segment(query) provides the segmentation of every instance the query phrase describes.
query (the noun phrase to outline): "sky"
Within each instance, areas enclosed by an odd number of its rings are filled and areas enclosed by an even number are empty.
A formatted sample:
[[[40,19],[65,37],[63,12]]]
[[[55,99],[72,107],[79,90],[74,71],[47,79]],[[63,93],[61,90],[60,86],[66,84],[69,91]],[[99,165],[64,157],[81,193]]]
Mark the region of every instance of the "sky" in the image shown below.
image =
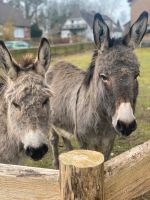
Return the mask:
[[[91,10],[98,12],[99,12],[108,16],[114,20],[115,21],[119,20],[120,21],[122,25],[130,20],[130,7],[128,2],[126,1],[128,0],[84,0],[76,0],[76,1],[76,2],[80,2],[79,4],[82,10],[83,8]],[[58,1],[63,1],[74,2],[75,0],[56,0]],[[85,2],[84,4],[82,3]]]
[[[119,7],[119,11],[120,12],[116,13],[116,18],[120,19],[121,17],[121,20],[122,24],[123,24],[129,21],[130,19],[130,7],[128,2],[127,4],[127,0],[120,0],[121,4],[120,9]],[[123,12],[125,16],[121,16],[123,15]]]
[[[91,2],[95,7],[96,8],[96,6],[95,4],[99,4],[102,6],[98,7],[97,8],[99,10],[95,10],[102,13],[103,14],[105,14],[112,18],[113,20],[117,21],[119,18],[119,22],[120,21],[122,25],[128,21],[129,21],[130,17],[130,7],[128,2],[126,1],[128,0],[90,0]]]

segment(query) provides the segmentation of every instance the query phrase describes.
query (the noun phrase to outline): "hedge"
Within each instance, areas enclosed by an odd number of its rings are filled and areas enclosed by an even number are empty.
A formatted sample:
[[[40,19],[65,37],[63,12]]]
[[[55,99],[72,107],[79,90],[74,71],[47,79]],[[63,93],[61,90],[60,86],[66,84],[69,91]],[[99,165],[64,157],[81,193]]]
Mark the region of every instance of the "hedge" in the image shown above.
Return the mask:
[[[52,57],[53,56],[59,56],[72,54],[76,53],[80,53],[91,49],[94,49],[94,44],[92,43],[78,43],[76,44],[59,45],[51,46]],[[14,56],[16,60],[18,60],[27,53],[32,53],[34,56],[37,55],[37,46],[36,48],[22,49],[11,50],[12,55]]]

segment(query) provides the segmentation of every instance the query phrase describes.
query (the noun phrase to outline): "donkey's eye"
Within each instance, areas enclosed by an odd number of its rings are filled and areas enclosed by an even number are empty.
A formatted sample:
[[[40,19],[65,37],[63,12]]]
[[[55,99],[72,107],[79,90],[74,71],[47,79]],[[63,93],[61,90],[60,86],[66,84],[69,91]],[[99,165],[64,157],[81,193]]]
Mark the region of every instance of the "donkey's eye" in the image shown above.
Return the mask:
[[[49,100],[49,98],[48,98],[44,100],[42,104],[43,108],[46,104],[47,106],[47,104]]]
[[[141,75],[139,73],[135,75],[134,79],[136,79]]]
[[[18,104],[14,102],[11,103],[15,106],[14,107],[21,110],[21,106]]]
[[[105,82],[109,80],[108,76],[107,76],[104,74],[100,74],[100,78],[104,81],[105,81]]]

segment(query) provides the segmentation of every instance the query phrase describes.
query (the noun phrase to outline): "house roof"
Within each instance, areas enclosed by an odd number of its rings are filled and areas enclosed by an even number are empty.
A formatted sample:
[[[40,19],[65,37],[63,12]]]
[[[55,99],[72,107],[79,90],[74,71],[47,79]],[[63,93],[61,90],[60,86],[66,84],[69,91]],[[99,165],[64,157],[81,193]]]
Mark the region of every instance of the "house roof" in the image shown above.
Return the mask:
[[[12,8],[8,3],[4,3],[0,2],[0,24],[3,25],[8,22],[10,21],[15,25],[13,26],[24,27],[29,27],[30,25],[30,24],[29,20],[25,19],[21,11],[22,10],[20,10],[16,8]]]
[[[93,27],[93,23],[94,15],[97,13],[93,11],[92,12],[88,12],[84,10],[82,10],[81,13],[82,17],[88,24],[92,29]],[[109,22],[114,25],[113,30],[114,31],[118,32],[122,32],[122,30],[119,22],[118,20],[117,24],[110,18],[106,15],[102,15],[103,18],[105,22],[106,20],[106,23]]]
[[[131,3],[136,0],[128,0],[128,3]]]
[[[63,30],[80,29],[84,29],[88,26],[85,25],[88,24],[91,28],[92,30],[93,28],[93,23],[94,15],[97,13],[94,11],[89,12],[85,10],[80,10],[78,6],[77,8],[75,5],[74,10],[71,15],[69,19],[74,21],[75,19],[76,21],[76,22],[81,20],[82,18],[85,22],[85,23],[81,25],[77,24],[73,24],[69,25],[64,24],[62,28]],[[106,15],[102,15],[102,16],[104,20],[108,25],[109,27],[111,24],[111,28],[110,26],[112,32],[122,32],[122,29],[120,25],[119,21],[116,23],[110,18]]]
[[[96,13],[92,12],[88,12],[84,10],[82,10],[81,13],[82,18],[84,19],[91,28],[93,27],[93,23],[94,15]]]
[[[124,27],[129,26],[131,26],[131,20],[130,20],[123,25]]]
[[[75,5],[77,4],[73,5],[73,8],[75,9],[72,10],[70,18],[82,18],[82,16],[80,10],[79,5]]]
[[[93,23],[94,15],[97,13],[95,11],[89,12],[88,12],[84,10],[82,10],[81,13],[82,18],[86,21],[91,28],[93,27]],[[104,20],[105,21],[109,21],[115,24],[113,21],[114,20],[111,20],[108,16],[104,15],[102,15],[102,16]]]

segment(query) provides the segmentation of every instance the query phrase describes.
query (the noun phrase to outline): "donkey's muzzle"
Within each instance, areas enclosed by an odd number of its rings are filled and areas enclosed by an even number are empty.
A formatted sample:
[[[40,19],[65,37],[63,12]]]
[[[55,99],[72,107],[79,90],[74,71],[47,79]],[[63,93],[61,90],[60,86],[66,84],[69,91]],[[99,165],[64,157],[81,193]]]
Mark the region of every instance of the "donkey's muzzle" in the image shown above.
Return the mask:
[[[117,123],[116,129],[124,136],[129,136],[132,132],[136,130],[137,126],[137,124],[135,120],[134,120],[130,123],[126,123],[120,120],[118,120]]]
[[[48,150],[48,146],[45,144],[43,144],[43,145],[37,148],[34,148],[30,146],[28,146],[25,152],[27,156],[31,157],[32,159],[36,161],[41,159],[47,152]]]

